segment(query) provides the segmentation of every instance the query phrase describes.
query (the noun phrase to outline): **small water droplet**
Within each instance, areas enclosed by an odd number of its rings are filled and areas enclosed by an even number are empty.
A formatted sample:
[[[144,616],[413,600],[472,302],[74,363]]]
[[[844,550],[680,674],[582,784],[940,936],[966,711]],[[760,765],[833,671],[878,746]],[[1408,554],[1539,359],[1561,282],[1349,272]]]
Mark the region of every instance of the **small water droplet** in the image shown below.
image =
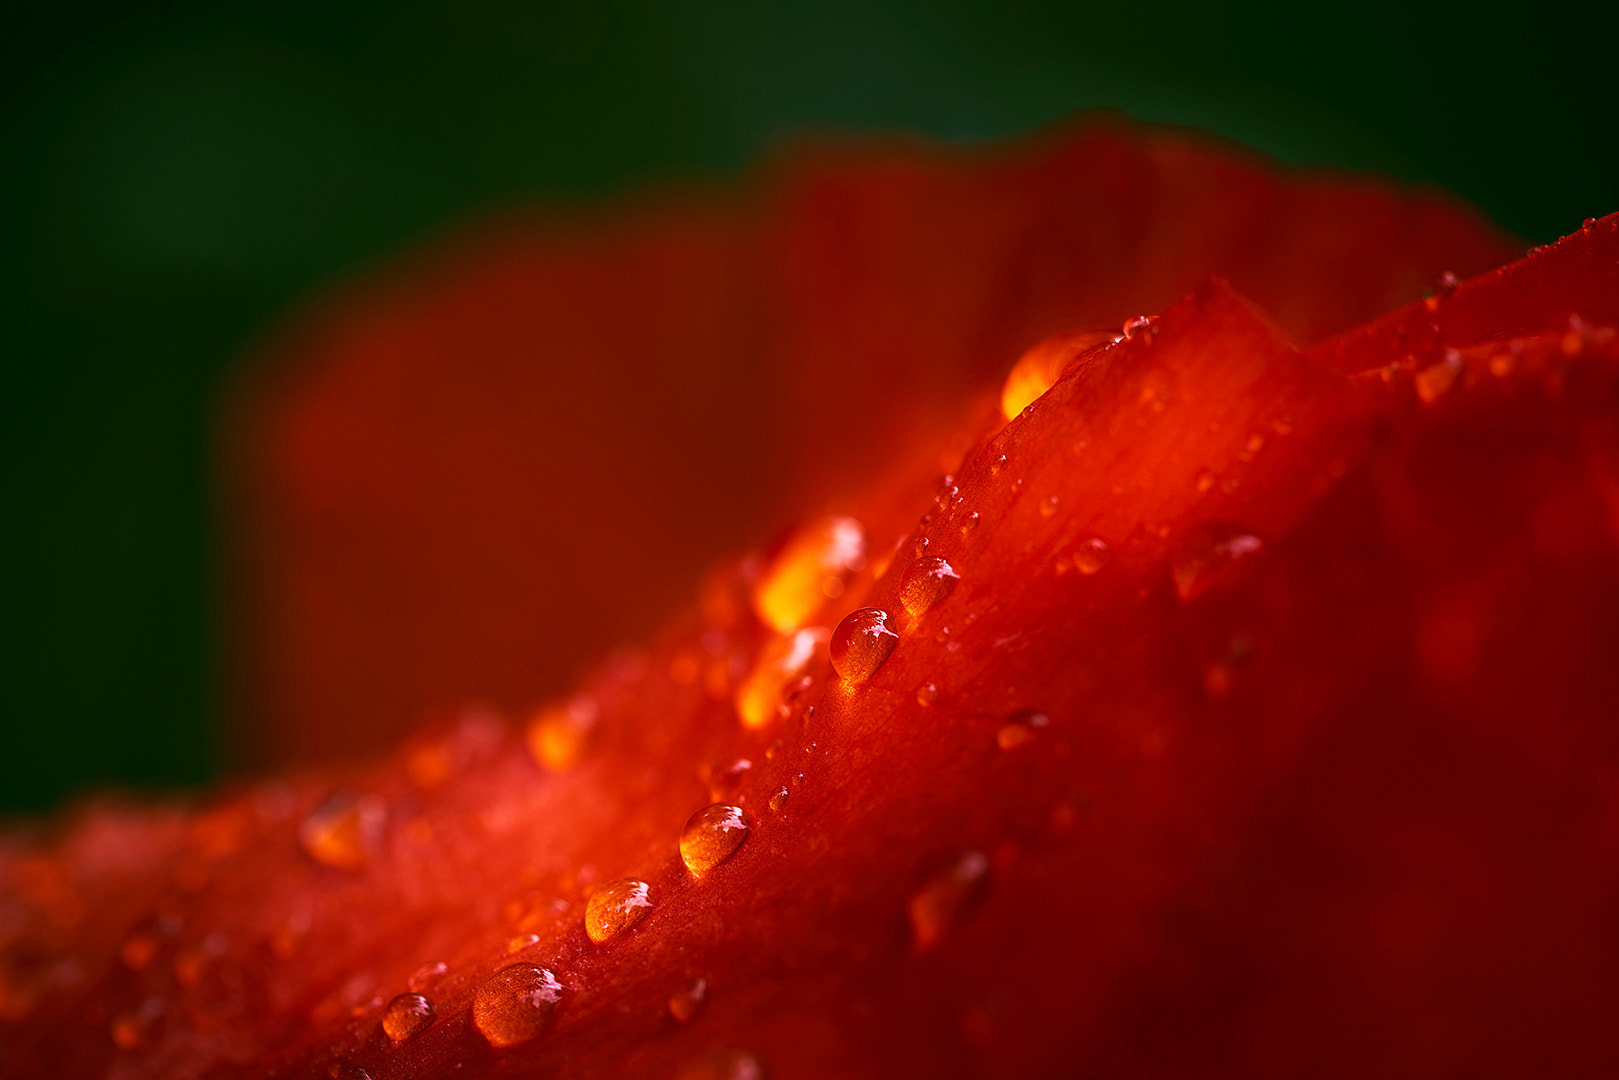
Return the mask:
[[[925,683],[917,689],[916,698],[919,705],[925,707],[931,706],[938,700],[939,694],[938,687],[932,683]]]
[[[982,852],[970,851],[957,857],[935,871],[912,897],[907,909],[913,932],[913,946],[918,951],[925,951],[938,943],[950,927],[971,915],[987,897],[990,881],[990,861]]]
[[[1202,469],[1196,474],[1195,483],[1196,490],[1200,493],[1206,493],[1213,488],[1216,482],[1216,477],[1214,473],[1207,469]]]
[[[1081,541],[1076,547],[1072,557],[1074,567],[1083,574],[1092,575],[1101,571],[1111,559],[1112,551],[1108,544],[1099,538],[1092,537]]]
[[[681,834],[679,844],[682,860],[694,877],[701,877],[732,856],[748,837],[751,827],[748,815],[739,807],[730,804],[716,803],[702,808],[691,816]]]
[[[944,485],[936,497],[936,503],[940,511],[947,511],[955,501],[959,493],[959,488],[950,481],[954,478],[946,477]]]
[[[1122,331],[1125,340],[1130,340],[1145,332],[1149,340],[1156,335],[1156,317],[1141,315],[1128,320],[1123,324]]]
[[[913,554],[917,556],[921,556],[930,548],[930,539],[925,536],[920,536],[915,541],[913,547]]]
[[[1240,525],[1223,522],[1211,522],[1191,530],[1183,540],[1172,563],[1171,571],[1178,595],[1184,601],[1189,601],[1204,593],[1239,564],[1261,550],[1262,542]]]
[[[564,989],[550,971],[535,964],[519,963],[500,969],[477,989],[473,1007],[473,1024],[489,1043],[497,1048],[511,1047],[531,1040],[539,1035],[550,1025]]]
[[[965,535],[975,529],[979,522],[979,514],[975,511],[971,511],[964,515],[961,520],[960,527],[961,532]]]
[[[430,962],[419,967],[407,980],[407,986],[411,991],[419,993],[431,989],[440,983],[449,972],[449,966],[443,962]]]
[[[760,577],[752,592],[753,607],[760,619],[778,633],[785,634],[803,627],[819,610],[827,597],[827,580],[836,579],[839,594],[848,579],[864,567],[866,559],[866,537],[862,525],[854,519],[846,517],[825,517],[802,527],[788,541]]]
[[[1584,220],[1582,224],[1582,230],[1590,230],[1594,228],[1597,223],[1598,218],[1592,217]]]
[[[540,940],[539,935],[532,933],[524,933],[509,940],[506,947],[507,955],[514,955],[538,944]]]
[[[785,785],[775,787],[768,798],[768,804],[771,811],[780,814],[790,798],[790,791]]]
[[[917,559],[905,572],[901,586],[901,601],[907,612],[914,618],[919,618],[949,595],[960,577],[943,557],[930,556]]]
[[[1003,453],[996,456],[991,462],[989,467],[992,475],[997,474],[1004,468],[1007,463],[1007,456]]]
[[[305,852],[319,864],[342,870],[359,871],[365,868],[386,821],[385,801],[376,796],[359,797],[340,792],[329,796],[298,828],[298,839]]]
[[[587,934],[594,943],[601,944],[628,931],[649,914],[653,906],[651,898],[651,886],[646,882],[635,879],[625,878],[606,883],[591,896],[587,906],[585,921]]]
[[[999,748],[1004,751],[1012,750],[1034,739],[1036,734],[1049,726],[1049,720],[1044,714],[1033,711],[1025,711],[1013,715],[997,734],[996,741]]]
[[[714,771],[709,780],[710,796],[717,801],[730,797],[738,790],[753,766],[751,760],[743,758],[734,761]]]
[[[832,666],[841,678],[850,682],[861,682],[871,677],[886,661],[898,643],[898,636],[888,625],[889,613],[877,608],[862,608],[851,613],[841,621],[832,636],[829,649]]]
[[[1049,518],[1055,515],[1059,508],[1060,499],[1054,495],[1046,498],[1040,502],[1039,507],[1041,516],[1045,518]]]
[[[688,983],[670,996],[667,1005],[670,1015],[679,1023],[686,1024],[695,1018],[702,1009],[708,997],[709,985],[705,979],[697,978]]]
[[[420,993],[400,993],[389,1002],[381,1023],[385,1034],[395,1043],[403,1042],[432,1024],[437,1016],[432,1002]]]
[[[594,697],[581,693],[563,704],[552,704],[541,709],[530,722],[526,735],[527,745],[535,761],[550,771],[566,771],[576,766],[596,744],[601,711]]]
[[[763,1080],[764,1070],[757,1058],[749,1052],[735,1049],[727,1049],[712,1052],[682,1067],[676,1076],[676,1080]]]

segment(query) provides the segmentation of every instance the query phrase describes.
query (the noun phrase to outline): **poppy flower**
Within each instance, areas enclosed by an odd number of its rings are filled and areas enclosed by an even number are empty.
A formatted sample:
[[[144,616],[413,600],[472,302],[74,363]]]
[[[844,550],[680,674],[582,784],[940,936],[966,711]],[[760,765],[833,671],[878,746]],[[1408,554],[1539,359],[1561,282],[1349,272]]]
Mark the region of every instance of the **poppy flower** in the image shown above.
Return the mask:
[[[805,148],[754,180],[742,202],[689,191],[593,220],[503,219],[346,292],[275,341],[237,399],[230,459],[241,521],[242,697],[262,758],[285,772],[194,805],[87,805],[0,847],[0,1067],[7,1075],[274,1076],[1509,1075],[1611,1071],[1619,976],[1619,668],[1619,216],[1526,256],[1446,200],[1345,177],[1287,173],[1188,136],[1092,127],[985,153],[891,145]],[[705,564],[695,603],[657,630],[659,614]],[[372,751],[410,733],[369,765],[311,764]]]

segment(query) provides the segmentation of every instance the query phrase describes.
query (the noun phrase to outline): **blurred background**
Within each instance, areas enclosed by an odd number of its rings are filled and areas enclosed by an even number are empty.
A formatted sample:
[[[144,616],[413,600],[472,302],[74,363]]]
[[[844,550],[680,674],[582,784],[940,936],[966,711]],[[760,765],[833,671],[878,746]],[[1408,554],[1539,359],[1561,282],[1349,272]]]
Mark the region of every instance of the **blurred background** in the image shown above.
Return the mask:
[[[0,275],[0,437],[4,437],[0,574],[0,813],[42,810],[87,787],[196,785],[233,767],[220,731],[218,557],[211,424],[231,365],[295,304],[456,224],[514,204],[594,202],[663,181],[733,177],[794,132],[850,129],[912,132],[963,143],[1015,135],[1087,109],[1108,108],[1142,120],[1205,128],[1290,162],[1330,163],[1450,189],[1529,242],[1543,243],[1619,206],[1619,101],[1607,56],[1619,30],[1615,9],[1578,19],[1550,4],[1521,10],[1368,4],[1306,10],[1297,4],[1053,3],[616,3],[553,5],[512,0],[236,3],[70,1],[10,7],[0,18]]]

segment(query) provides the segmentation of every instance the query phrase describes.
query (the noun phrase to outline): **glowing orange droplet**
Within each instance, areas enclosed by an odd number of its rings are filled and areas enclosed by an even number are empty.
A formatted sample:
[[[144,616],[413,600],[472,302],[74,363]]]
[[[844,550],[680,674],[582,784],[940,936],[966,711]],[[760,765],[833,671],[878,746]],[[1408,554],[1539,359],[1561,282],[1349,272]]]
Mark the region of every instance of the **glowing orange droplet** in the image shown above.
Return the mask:
[[[498,1048],[510,1047],[529,1041],[543,1033],[553,1019],[563,988],[550,971],[534,964],[518,963],[499,970],[481,985],[476,993],[473,1008],[473,1024],[490,1044]]]
[[[437,1016],[432,1001],[419,993],[403,993],[391,999],[382,1020],[382,1027],[386,1035],[395,1043],[403,1042],[431,1025]]]
[[[990,861],[982,852],[970,851],[959,856],[935,872],[913,896],[908,905],[908,915],[913,929],[913,945],[919,953],[936,945],[950,927],[972,914],[987,896],[990,879]]]
[[[862,608],[853,612],[842,620],[832,635],[829,651],[833,669],[844,679],[851,682],[861,682],[871,677],[886,661],[898,643],[898,636],[888,625],[888,613],[878,608]]]
[[[331,796],[300,824],[298,838],[306,853],[317,862],[336,869],[359,871],[367,866],[370,852],[383,828],[386,816],[385,803],[377,796],[355,797],[342,792]]]
[[[918,618],[948,596],[959,579],[959,575],[943,557],[929,556],[918,559],[907,568],[901,583],[901,601],[907,612],[914,618]]]
[[[606,883],[593,894],[588,901],[585,919],[586,933],[594,943],[601,944],[629,930],[642,920],[652,910],[651,886],[643,881],[625,878]]]
[[[552,705],[542,708],[530,722],[526,734],[527,745],[534,759],[542,766],[553,771],[565,771],[577,765],[594,745],[599,725],[600,710],[594,698],[581,694],[561,705]]]
[[[839,595],[849,577],[865,566],[866,540],[864,530],[858,521],[845,517],[827,517],[803,527],[789,540],[762,575],[752,590],[753,607],[760,619],[778,633],[785,634],[800,628],[819,610],[828,597]]]
[[[825,628],[815,627],[800,630],[775,639],[763,647],[753,667],[738,685],[733,698],[733,704],[744,726],[756,730],[764,727],[781,715],[784,691],[790,683],[802,676],[828,641],[830,634]]]
[[[1171,572],[1180,600],[1189,601],[1201,595],[1231,573],[1236,565],[1258,552],[1262,546],[1261,541],[1241,526],[1230,523],[1212,522],[1198,527],[1189,532],[1180,545],[1172,563]]]
[[[701,877],[733,855],[749,835],[751,824],[747,814],[739,807],[730,804],[716,803],[703,808],[692,815],[683,829],[679,843],[682,860],[694,876]]]
[[[1111,549],[1107,543],[1099,538],[1093,537],[1082,541],[1077,545],[1072,558],[1074,567],[1083,574],[1090,575],[1100,572],[1110,561],[1112,554]]]
[[[786,805],[790,797],[790,790],[785,786],[777,786],[769,796],[768,804],[771,811],[779,814]]]

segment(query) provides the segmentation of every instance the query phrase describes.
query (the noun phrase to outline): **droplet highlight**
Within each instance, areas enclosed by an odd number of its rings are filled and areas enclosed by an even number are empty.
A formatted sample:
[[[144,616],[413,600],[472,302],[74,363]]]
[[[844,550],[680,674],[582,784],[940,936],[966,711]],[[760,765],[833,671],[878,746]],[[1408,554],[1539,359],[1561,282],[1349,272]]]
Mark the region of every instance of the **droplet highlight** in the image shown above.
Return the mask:
[[[393,998],[388,1005],[381,1022],[384,1033],[395,1043],[404,1042],[432,1024],[436,1018],[436,1012],[431,1000],[418,993],[402,993]]]
[[[853,612],[841,621],[832,636],[829,649],[832,666],[839,676],[848,682],[862,682],[871,677],[888,659],[898,642],[898,634],[888,626],[889,613],[878,608],[862,608]]]
[[[1100,538],[1092,537],[1080,542],[1073,551],[1072,560],[1075,569],[1086,576],[1098,573],[1107,566],[1112,556],[1111,547]]]
[[[708,997],[709,985],[705,979],[697,978],[688,983],[671,995],[667,1003],[668,1010],[672,1018],[683,1024],[690,1023],[701,1011]]]
[[[587,934],[594,943],[602,944],[628,931],[648,915],[652,909],[651,886],[646,882],[635,879],[625,878],[606,883],[591,896],[587,904],[585,923]]]
[[[473,1005],[473,1024],[491,1045],[497,1048],[516,1046],[534,1039],[544,1032],[552,1021],[563,990],[562,986],[549,970],[534,964],[518,963],[499,970],[478,988]]]
[[[1212,522],[1197,527],[1190,531],[1179,546],[1172,562],[1171,573],[1180,600],[1189,601],[1201,595],[1232,573],[1235,567],[1261,550],[1262,542],[1242,526],[1225,522]]]
[[[790,790],[785,786],[778,786],[771,793],[768,800],[768,805],[771,811],[778,814],[782,812],[790,797]]]
[[[799,629],[811,619],[829,597],[840,595],[849,578],[866,565],[866,539],[863,527],[857,520],[846,517],[825,517],[798,530],[774,558],[753,589],[751,599],[757,616],[780,635]]]
[[[966,919],[982,904],[988,893],[990,881],[990,861],[982,852],[970,851],[958,856],[932,874],[913,896],[908,905],[907,911],[913,932],[913,947],[919,952],[932,948],[940,941],[952,926]]]
[[[684,826],[679,843],[682,860],[693,876],[700,878],[735,854],[747,838],[751,829],[751,822],[747,814],[738,806],[716,802],[695,812]]]
[[[949,595],[959,579],[959,575],[943,557],[927,556],[916,560],[906,569],[901,586],[901,601],[907,612],[914,618],[919,618]]]

